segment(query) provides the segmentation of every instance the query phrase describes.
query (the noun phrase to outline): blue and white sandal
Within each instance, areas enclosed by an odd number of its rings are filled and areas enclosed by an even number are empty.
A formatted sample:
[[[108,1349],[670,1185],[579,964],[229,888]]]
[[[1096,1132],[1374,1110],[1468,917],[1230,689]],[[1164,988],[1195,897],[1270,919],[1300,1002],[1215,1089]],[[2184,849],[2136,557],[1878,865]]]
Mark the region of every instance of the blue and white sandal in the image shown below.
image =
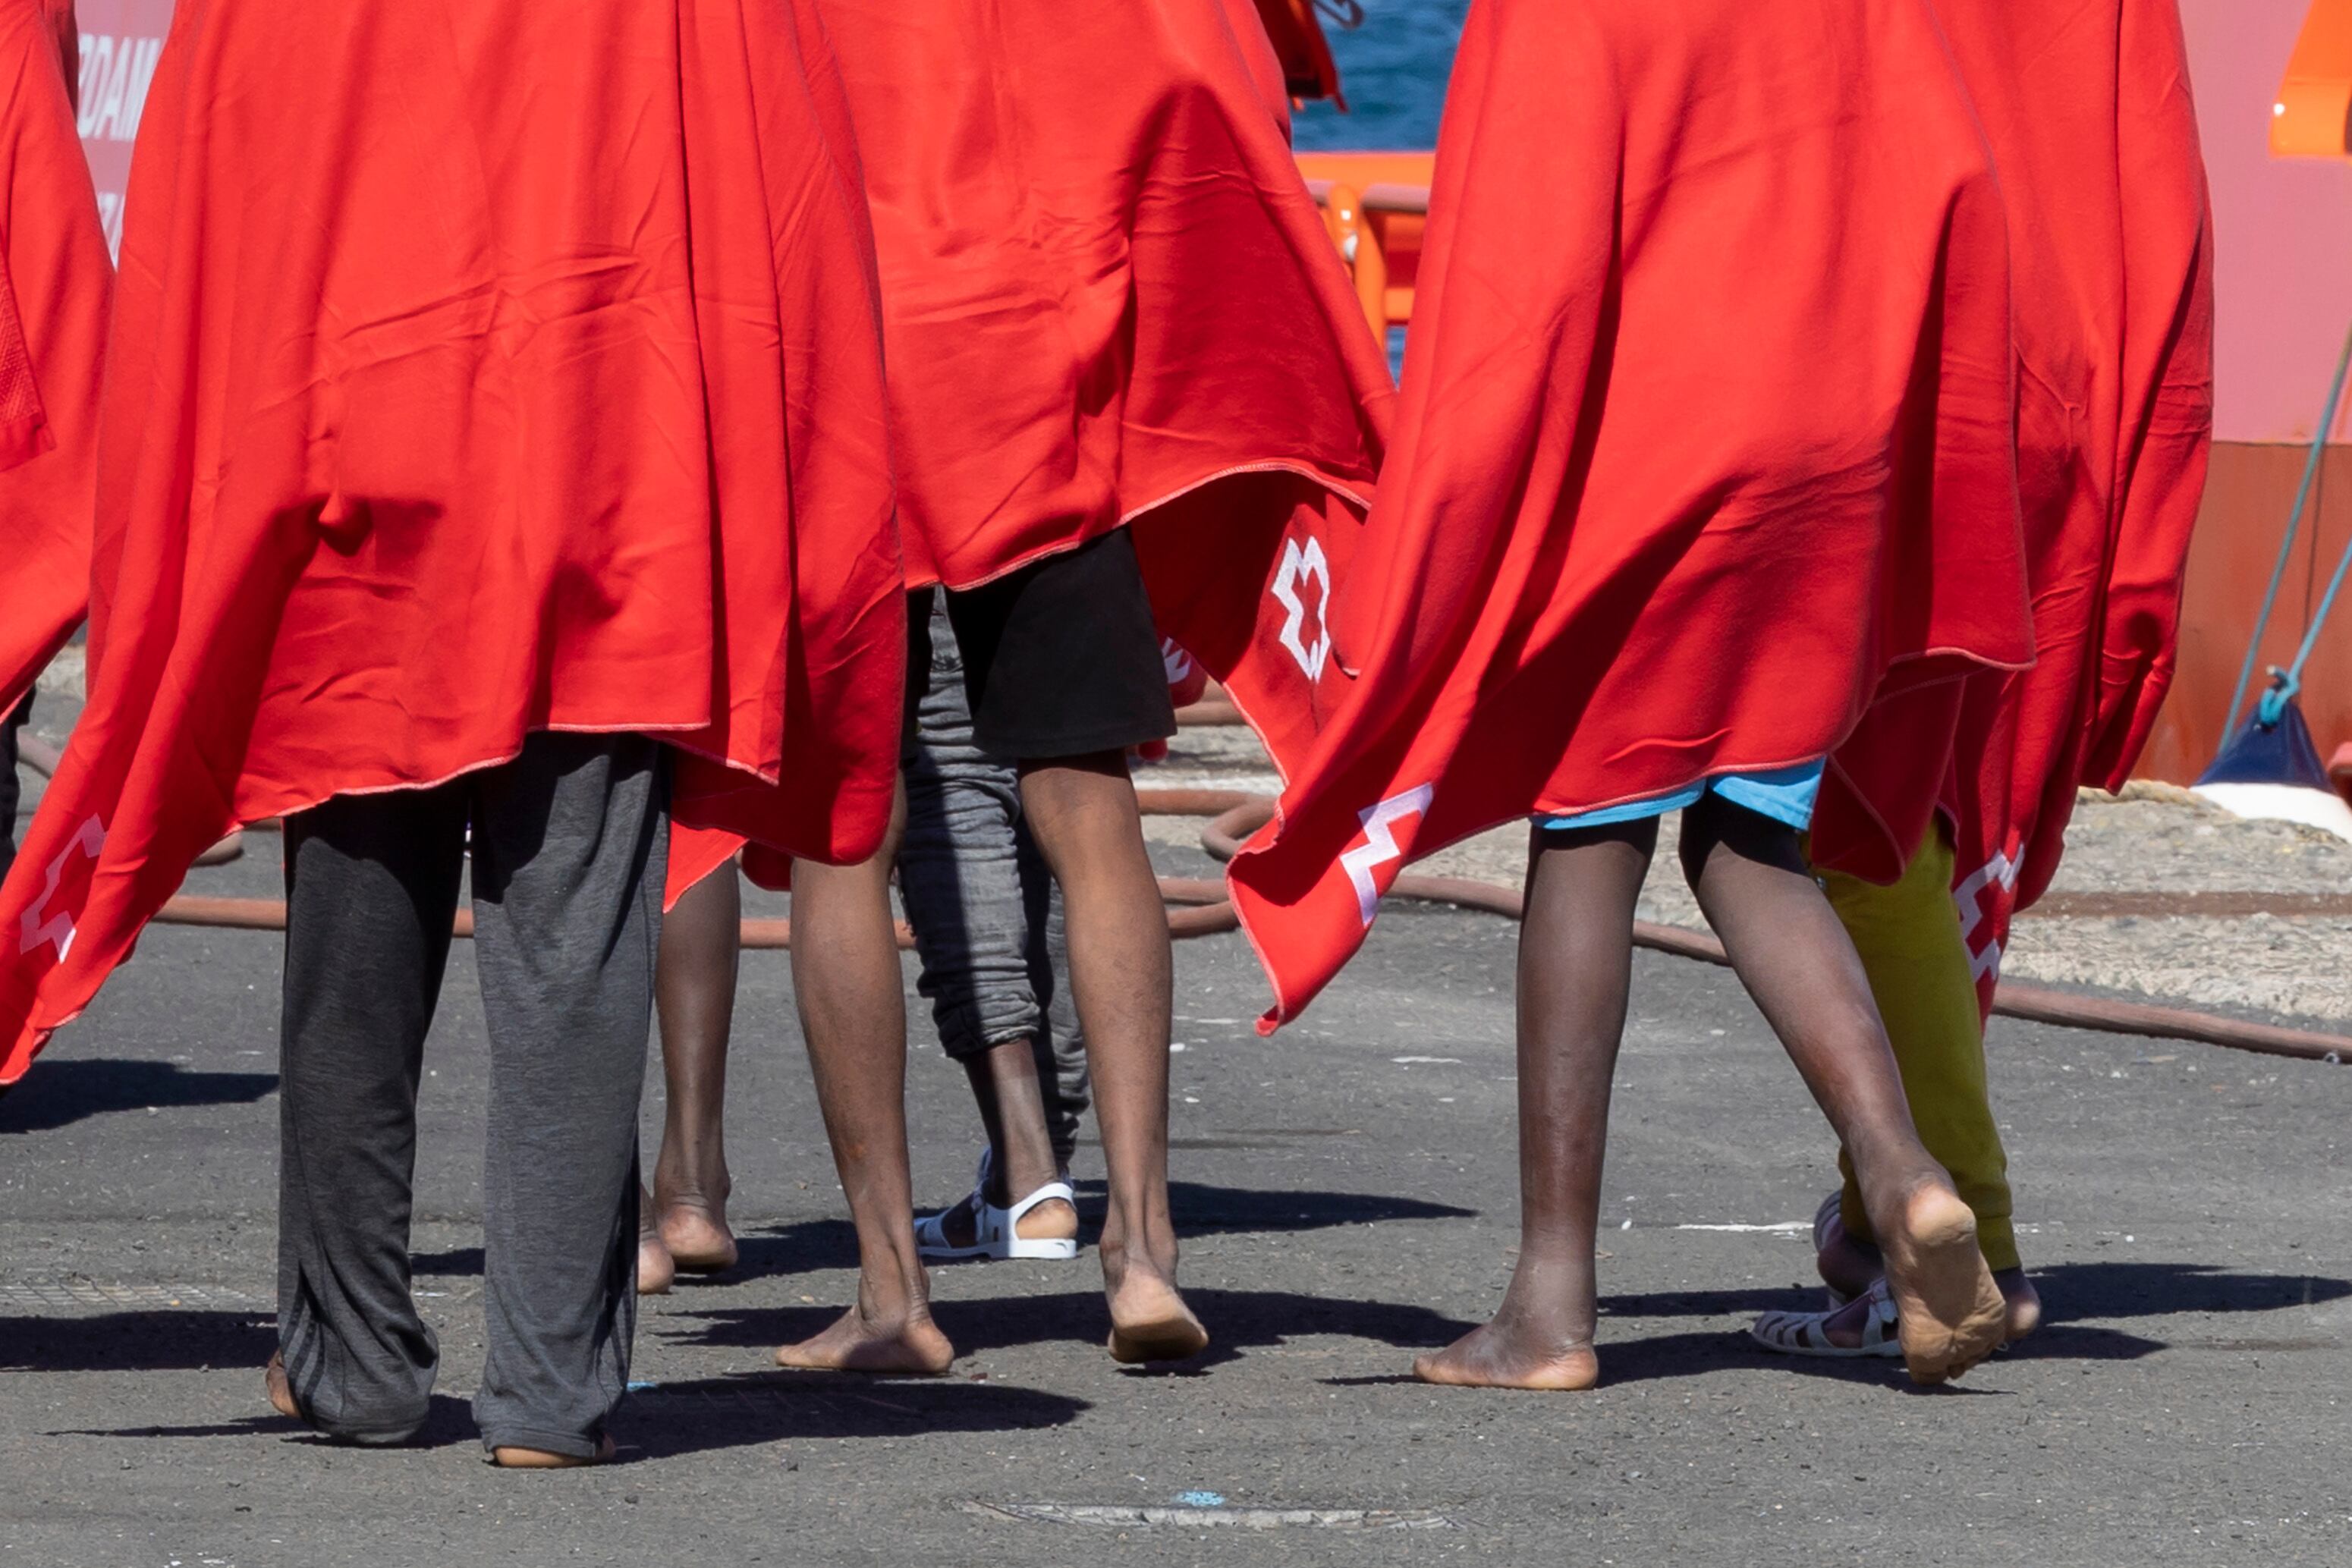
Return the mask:
[[[973,1243],[961,1246],[950,1243],[944,1229],[948,1211],[917,1218],[914,1228],[919,1257],[929,1261],[950,1261],[982,1258],[999,1260],[1067,1261],[1078,1256],[1076,1238],[1023,1238],[1017,1229],[1024,1217],[1044,1204],[1060,1200],[1076,1210],[1076,1193],[1066,1179],[1050,1181],[1007,1207],[995,1207],[987,1197],[991,1174],[991,1155],[983,1151],[971,1200],[975,1224]]]

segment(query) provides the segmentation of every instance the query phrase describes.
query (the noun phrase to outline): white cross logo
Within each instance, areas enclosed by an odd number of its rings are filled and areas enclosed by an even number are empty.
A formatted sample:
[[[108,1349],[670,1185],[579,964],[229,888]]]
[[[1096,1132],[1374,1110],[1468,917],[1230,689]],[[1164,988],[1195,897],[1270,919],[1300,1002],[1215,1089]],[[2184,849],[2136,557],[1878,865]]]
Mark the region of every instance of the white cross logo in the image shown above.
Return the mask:
[[[1328,612],[1332,580],[1326,557],[1318,539],[1308,537],[1303,549],[1296,538],[1286,541],[1283,557],[1271,587],[1271,594],[1286,608],[1286,618],[1278,638],[1312,683],[1318,679],[1332,647],[1328,628]],[[1303,580],[1313,580],[1318,590],[1315,609],[1316,627],[1311,646],[1303,636],[1307,609],[1299,589]]]
[[[72,916],[62,912],[44,921],[42,913],[61,886],[68,857],[78,851],[93,861],[98,859],[105,841],[106,832],[99,818],[91,816],[82,825],[47,866],[43,892],[22,916],[21,953],[29,955],[47,943],[57,946],[58,963],[64,963],[77,933]]]
[[[1180,685],[1192,674],[1195,666],[1190,653],[1172,639],[1163,638],[1161,647],[1166,681],[1171,687]]]
[[[1972,977],[1979,981],[1998,972],[2003,955],[2000,941],[1988,941],[1981,952],[1975,948],[1975,938],[1979,929],[1990,923],[1991,912],[1984,906],[1983,894],[1995,884],[2005,893],[2013,892],[2022,869],[2019,859],[2005,852],[1997,854],[1982,867],[1962,881],[1952,893],[1964,938],[1970,945]]]
[[[1432,785],[1425,784],[1383,800],[1359,814],[1368,841],[1340,855],[1340,863],[1353,883],[1358,895],[1361,920],[1367,927],[1373,922],[1380,900],[1380,891],[1374,880],[1374,868],[1401,858],[1402,852],[1390,829],[1401,819],[1424,814],[1434,792]]]

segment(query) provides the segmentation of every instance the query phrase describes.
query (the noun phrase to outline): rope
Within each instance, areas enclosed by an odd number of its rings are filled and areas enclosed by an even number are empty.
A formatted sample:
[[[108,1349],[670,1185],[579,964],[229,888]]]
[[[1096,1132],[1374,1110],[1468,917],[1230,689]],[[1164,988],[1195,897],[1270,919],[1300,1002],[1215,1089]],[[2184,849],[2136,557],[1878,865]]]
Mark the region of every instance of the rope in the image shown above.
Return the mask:
[[[2334,428],[2348,373],[2352,373],[2352,331],[2348,331],[2297,490],[2277,561],[2233,691],[2223,728],[2224,743],[2232,732],[2257,662],[2260,645],[2280,592],[2303,519],[2321,466],[2329,434]],[[2265,728],[2275,724],[2292,690],[2298,689],[2301,666],[2307,658],[2320,623],[2344,579],[2344,568],[2340,564],[2326,601],[2311,625],[2290,676],[2295,685],[2274,703],[2267,693],[2260,708]]]
[[[2271,688],[2264,693],[2258,710],[2262,724],[2267,728],[2275,726],[2284,715],[2285,706],[2301,689],[2303,671],[2315,651],[2318,637],[2352,569],[2352,539],[2347,545],[2292,663],[2276,676]]]

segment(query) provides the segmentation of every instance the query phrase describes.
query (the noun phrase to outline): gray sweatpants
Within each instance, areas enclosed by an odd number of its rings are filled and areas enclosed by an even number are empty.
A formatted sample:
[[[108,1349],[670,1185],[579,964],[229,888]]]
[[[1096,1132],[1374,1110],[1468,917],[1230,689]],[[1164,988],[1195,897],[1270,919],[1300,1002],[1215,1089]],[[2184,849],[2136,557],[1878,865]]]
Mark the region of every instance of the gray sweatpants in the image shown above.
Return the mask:
[[[1033,1042],[1056,1156],[1067,1166],[1091,1096],[1084,1041],[1069,991],[1062,899],[1021,818],[1016,767],[976,746],[958,646],[940,596],[933,593],[930,626],[931,669],[902,751],[908,814],[898,863],[902,900],[916,939],[919,993],[929,998],[945,1050],[961,1062],[1024,1037]],[[922,614],[924,596],[917,595],[911,609]]]
[[[638,1185],[636,1121],[650,1023],[667,847],[663,750],[642,736],[532,735],[516,760],[433,789],[336,798],[286,822],[289,913],[282,1038],[279,1343],[297,1400],[321,1431],[359,1442],[399,1442],[425,1420],[438,1347],[412,1301],[408,1250],[419,1069],[445,969],[470,839],[476,946],[491,1060],[484,1180],[486,1366],[473,1409],[486,1447],[519,1446],[583,1457],[594,1453],[626,1386],[634,1323]]]

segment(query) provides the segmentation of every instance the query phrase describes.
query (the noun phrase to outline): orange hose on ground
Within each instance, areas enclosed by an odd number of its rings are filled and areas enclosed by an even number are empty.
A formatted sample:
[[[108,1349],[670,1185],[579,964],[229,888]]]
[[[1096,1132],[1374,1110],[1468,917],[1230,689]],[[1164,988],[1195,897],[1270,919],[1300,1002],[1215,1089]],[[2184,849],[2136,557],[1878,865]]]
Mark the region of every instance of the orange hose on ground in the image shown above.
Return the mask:
[[[2254,1023],[2187,1009],[2088,997],[2019,981],[2004,981],[1997,991],[1994,1013],[2024,1020],[2128,1035],[2190,1040],[2263,1054],[2336,1064],[2352,1060],[2352,1037]],[[1453,904],[1518,919],[1523,915],[1524,897],[1518,890],[1468,879],[1408,874],[1397,878],[1390,896]],[[1719,941],[1708,933],[1637,921],[1633,930],[1634,946],[1726,967],[1729,961]],[[1202,833],[1202,846],[1213,858],[1229,861],[1244,839],[1272,820],[1273,802],[1262,797],[1222,813]]]
[[[2188,1009],[2087,997],[2011,980],[2000,986],[1994,1012],[2030,1021],[2121,1034],[2189,1040],[2252,1052],[2334,1064],[2352,1060],[2352,1038],[2239,1020]],[[1229,861],[1245,838],[1271,821],[1276,804],[1270,797],[1234,790],[1202,789],[1139,789],[1139,802],[1145,815],[1208,817],[1201,844],[1214,859]],[[1171,937],[1189,938],[1232,931],[1239,926],[1236,913],[1217,880],[1162,878]],[[155,918],[159,923],[260,930],[283,930],[287,915],[283,901],[183,895],[170,900]],[[1409,874],[1398,878],[1390,895],[1407,900],[1445,904],[1519,919],[1524,910],[1519,890],[1469,879]],[[1640,947],[1720,966],[1729,962],[1719,942],[1708,933],[1636,921],[1633,939]],[[789,948],[789,919],[746,919],[741,923],[741,945],[749,951]],[[474,935],[471,911],[460,910],[453,932],[461,938]],[[902,921],[896,929],[900,948],[912,947],[912,934]]]

